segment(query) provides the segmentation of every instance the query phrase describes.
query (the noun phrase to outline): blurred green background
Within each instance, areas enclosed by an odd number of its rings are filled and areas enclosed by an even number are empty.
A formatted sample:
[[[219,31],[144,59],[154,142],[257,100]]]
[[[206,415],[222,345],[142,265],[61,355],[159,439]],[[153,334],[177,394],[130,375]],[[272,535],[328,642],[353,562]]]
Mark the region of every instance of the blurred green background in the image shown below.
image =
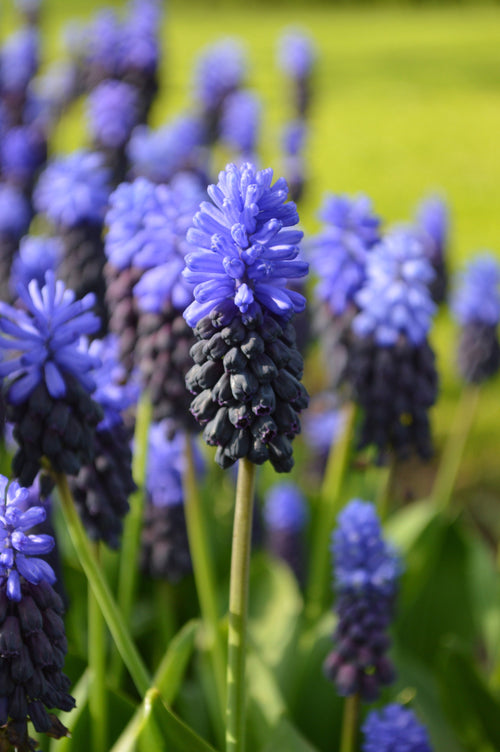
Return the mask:
[[[154,125],[190,106],[190,83],[194,58],[200,49],[226,34],[241,39],[248,50],[250,86],[258,91],[264,102],[263,136],[261,142],[262,162],[280,171],[279,131],[292,112],[287,83],[276,63],[276,42],[285,27],[300,26],[315,39],[318,51],[314,98],[307,149],[309,186],[300,212],[306,234],[317,230],[316,213],[324,192],[367,192],[387,224],[409,220],[419,199],[430,191],[439,191],[449,202],[452,220],[451,265],[456,269],[477,250],[490,249],[500,255],[500,10],[497,5],[467,3],[455,5],[343,3],[339,4],[283,3],[169,2],[163,31],[164,53],[161,75],[161,93],[153,113]],[[500,489],[500,464],[497,460],[500,417],[498,381],[483,389],[480,411],[461,471],[459,485],[471,506],[482,512]],[[455,328],[446,312],[440,314],[433,337],[442,376],[441,396],[433,416],[438,452],[450,424],[461,385],[454,368]],[[63,54],[62,31],[69,19],[85,19],[101,5],[95,0],[45,0],[43,56],[48,61]],[[83,107],[81,102],[66,116],[54,136],[52,150],[69,150],[85,142]],[[18,22],[11,0],[0,0],[2,37]],[[310,367],[309,376],[314,385],[317,375]],[[124,7],[124,1],[106,4]]]

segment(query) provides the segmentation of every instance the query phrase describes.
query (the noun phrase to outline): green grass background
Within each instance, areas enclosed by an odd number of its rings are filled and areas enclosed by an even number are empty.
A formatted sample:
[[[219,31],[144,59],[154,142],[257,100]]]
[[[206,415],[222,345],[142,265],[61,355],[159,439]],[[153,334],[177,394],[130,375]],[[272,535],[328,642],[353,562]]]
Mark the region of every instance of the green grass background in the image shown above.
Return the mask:
[[[199,49],[226,34],[240,38],[246,46],[250,63],[248,83],[259,92],[265,105],[261,157],[279,172],[279,130],[291,112],[286,81],[276,66],[276,40],[285,27],[299,24],[315,38],[318,50],[314,101],[308,147],[309,190],[300,212],[306,233],[317,230],[316,212],[324,192],[367,192],[388,224],[409,219],[418,200],[429,191],[439,191],[449,201],[452,217],[451,265],[456,269],[477,250],[490,249],[500,256],[500,9],[493,6],[437,7],[361,7],[354,9],[320,7],[309,4],[225,4],[173,2],[168,5],[163,35],[165,53],[161,72],[162,91],[152,116],[156,125],[190,105],[190,85],[193,61]],[[470,502],[497,497],[500,486],[500,464],[497,459],[500,434],[499,380],[484,389],[480,410],[459,481]],[[454,367],[455,328],[446,313],[440,315],[433,336],[442,377],[442,393],[433,416],[438,449],[451,421],[460,386]],[[70,16],[84,19],[100,5],[93,0],[45,0],[43,57],[50,60],[61,54],[61,30]],[[81,103],[60,125],[51,147],[55,150],[73,149],[85,140]],[[1,36],[17,23],[11,0],[0,0]]]

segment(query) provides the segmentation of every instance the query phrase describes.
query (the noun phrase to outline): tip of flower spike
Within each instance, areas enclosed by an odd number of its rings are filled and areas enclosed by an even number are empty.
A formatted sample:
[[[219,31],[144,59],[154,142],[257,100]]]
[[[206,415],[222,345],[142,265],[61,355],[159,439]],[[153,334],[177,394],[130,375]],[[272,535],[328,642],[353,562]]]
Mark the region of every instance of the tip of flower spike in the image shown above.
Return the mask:
[[[454,292],[451,303],[452,310],[459,323],[463,326],[471,324],[484,324],[496,327],[500,320],[500,263],[491,253],[482,253],[468,263],[464,271],[457,277]]]
[[[381,709],[370,712],[363,725],[362,730],[364,735],[363,752],[404,752],[432,752],[428,734],[424,726],[420,723],[412,710],[397,704],[391,704]]]

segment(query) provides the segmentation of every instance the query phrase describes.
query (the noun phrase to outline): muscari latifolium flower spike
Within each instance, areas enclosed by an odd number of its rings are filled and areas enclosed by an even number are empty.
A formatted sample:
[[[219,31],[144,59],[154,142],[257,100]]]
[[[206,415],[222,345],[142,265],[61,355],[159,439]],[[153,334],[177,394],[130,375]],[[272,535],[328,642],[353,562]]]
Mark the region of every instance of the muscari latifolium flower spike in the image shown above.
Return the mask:
[[[285,179],[279,179],[272,186],[272,169],[257,171],[252,164],[247,163],[240,167],[230,164],[219,176],[219,183],[208,187],[208,192],[213,203],[203,202],[186,237],[196,250],[186,256],[185,278],[194,285],[194,300],[183,314],[199,339],[191,351],[195,364],[187,374],[186,385],[195,396],[191,406],[192,415],[204,426],[204,437],[208,444],[217,446],[216,460],[223,468],[231,465],[239,458],[246,457],[256,465],[269,459],[278,472],[288,472],[293,464],[291,440],[300,430],[299,412],[308,405],[308,395],[300,380],[303,368],[302,358],[295,345],[295,331],[290,320],[294,313],[304,309],[305,301],[302,295],[286,288],[286,280],[306,276],[309,265],[297,259],[302,232],[291,228],[299,221],[295,204],[286,201],[288,191]]]
[[[438,383],[434,355],[427,338],[436,306],[431,299],[428,284],[433,275],[432,268],[417,237],[411,232],[396,230],[386,235],[382,242],[372,249],[367,260],[367,280],[354,298],[360,309],[352,323],[353,336],[349,342],[346,377],[352,388],[355,401],[363,408],[363,419],[359,441],[359,448],[374,445],[377,450],[377,462],[383,462],[388,450],[393,450],[401,459],[416,451],[423,459],[432,455],[432,448],[428,410],[436,401]]]
[[[434,277],[430,282],[430,290],[432,299],[437,303],[441,303],[446,299],[448,283],[447,257],[449,241],[449,227],[450,223],[448,207],[444,200],[438,196],[429,196],[420,202],[417,208],[415,222],[415,228],[424,247],[425,251],[434,271]]]
[[[55,542],[50,535],[29,533],[30,529],[45,520],[45,509],[40,506],[29,506],[29,491],[0,475],[0,682],[2,689],[0,696],[0,745],[7,744],[23,752],[29,752],[36,749],[36,742],[29,737],[27,724],[30,720],[36,731],[56,738],[67,735],[67,728],[49,711],[53,709],[70,711],[76,703],[69,693],[70,682],[62,672],[67,647],[64,628],[62,601],[53,588],[56,578],[50,565],[40,557],[50,552]]]
[[[351,322],[358,310],[355,297],[365,282],[367,261],[370,251],[380,240],[380,218],[373,212],[371,200],[365,195],[353,196],[326,194],[318,217],[324,222],[321,231],[309,240],[307,247],[311,268],[318,280],[314,288],[314,296],[316,301],[315,326],[323,351],[329,386],[337,388],[344,372],[349,344]]]
[[[58,274],[79,299],[91,291],[96,297],[97,312],[101,320],[101,334],[106,330],[108,315],[105,299],[106,287],[103,274],[103,270],[106,259],[101,234],[109,193],[109,171],[104,164],[103,156],[95,152],[79,151],[52,160],[41,174],[33,195],[35,208],[50,220],[62,242],[64,250]]]
[[[466,268],[457,278],[451,304],[452,311],[461,328],[458,350],[458,365],[462,376],[467,383],[479,384],[495,375],[500,367],[500,347],[498,339],[498,325],[500,321],[500,263],[490,254],[484,253],[469,262]]]
[[[373,504],[354,498],[338,516],[338,525],[332,536],[334,583],[338,621],[334,636],[335,647],[325,661],[325,673],[336,685],[338,693],[342,696],[358,694],[365,702],[377,699],[381,686],[392,683],[395,669],[386,654],[390,643],[387,631],[392,618],[401,566],[399,556],[383,538],[381,527]]]
[[[180,431],[174,433],[166,420],[150,425],[146,479],[147,501],[144,511],[144,521],[141,540],[141,564],[143,571],[153,578],[165,579],[174,584],[191,572],[192,567],[185,519],[183,478],[186,461],[185,452],[186,434]],[[204,462],[194,443],[196,475],[200,478],[204,471]]]
[[[45,285],[41,288],[34,279],[26,286],[19,285],[18,293],[25,310],[0,303],[0,348],[3,352],[3,359],[0,365],[0,377],[4,378],[8,420],[15,425],[14,436],[20,447],[13,460],[14,475],[26,486],[31,485],[40,467],[42,457],[46,457],[55,471],[70,474],[77,473],[81,465],[91,461],[94,453],[94,428],[103,416],[100,407],[89,397],[96,386],[89,372],[98,362],[87,351],[81,340],[82,335],[93,334],[99,327],[100,321],[91,310],[94,304],[94,296],[90,294],[81,300],[76,300],[73,292],[65,287],[62,281],[56,280],[53,272],[47,271]]]
[[[77,475],[68,479],[75,504],[89,537],[94,541],[103,540],[112,548],[118,548],[123,528],[123,520],[129,509],[129,497],[136,489],[132,474],[132,452],[130,446],[130,432],[124,424],[123,412],[137,403],[139,392],[138,384],[133,381],[125,382],[125,369],[118,362],[118,343],[115,335],[108,335],[104,340],[93,340],[89,347],[89,354],[100,364],[90,372],[97,386],[91,397],[103,409],[104,417],[97,425],[94,437],[95,448],[93,460],[81,467]]]
[[[362,728],[364,739],[362,748],[363,752],[432,752],[428,734],[425,728],[419,721],[412,710],[397,704],[391,704],[379,710],[370,712],[365,721]]]
[[[283,33],[279,41],[278,50],[278,62],[282,70],[292,80],[294,88],[293,95],[295,109],[298,116],[303,118],[307,115],[310,107],[312,84],[312,75],[317,55],[313,40],[305,30],[289,28]]]

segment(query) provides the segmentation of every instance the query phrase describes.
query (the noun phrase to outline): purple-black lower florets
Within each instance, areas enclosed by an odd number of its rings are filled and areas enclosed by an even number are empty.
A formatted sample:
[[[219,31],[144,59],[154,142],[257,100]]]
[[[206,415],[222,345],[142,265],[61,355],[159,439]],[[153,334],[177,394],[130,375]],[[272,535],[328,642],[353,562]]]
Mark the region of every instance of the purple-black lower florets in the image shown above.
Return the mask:
[[[229,321],[215,310],[211,315],[200,320],[195,330],[198,341],[190,351],[195,363],[186,376],[186,384],[190,392],[196,395],[191,404],[191,413],[204,428],[203,436],[206,442],[217,447],[216,462],[225,469],[244,456],[257,465],[269,460],[278,472],[288,472],[293,465],[291,440],[300,432],[299,414],[308,404],[307,390],[300,382],[303,370],[303,361],[295,343],[295,331],[292,324],[268,312],[244,323],[239,316],[229,316]]]
[[[358,694],[367,702],[377,698],[382,685],[390,684],[394,678],[394,668],[386,654],[390,643],[386,632],[392,618],[400,568],[399,557],[383,539],[380,525],[373,504],[355,499],[351,501],[339,515],[338,526],[333,535],[334,580],[337,597],[335,608],[338,616],[338,621],[334,637],[335,648],[326,659],[324,668],[328,678],[335,682],[338,693],[342,696]]]

